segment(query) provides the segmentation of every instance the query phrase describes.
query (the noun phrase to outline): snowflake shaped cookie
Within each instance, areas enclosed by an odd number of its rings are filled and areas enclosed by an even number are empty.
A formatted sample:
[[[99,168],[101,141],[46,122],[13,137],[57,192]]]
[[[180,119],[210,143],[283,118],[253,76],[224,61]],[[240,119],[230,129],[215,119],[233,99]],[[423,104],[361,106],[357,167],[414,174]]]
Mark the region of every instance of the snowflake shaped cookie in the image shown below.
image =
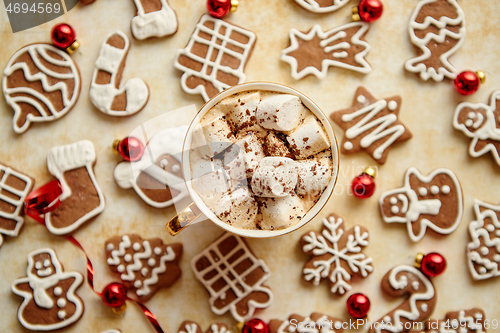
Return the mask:
[[[323,227],[321,233],[312,231],[304,235],[301,239],[301,244],[303,252],[313,257],[305,265],[303,269],[304,279],[312,283],[317,287],[322,279],[329,279],[331,292],[342,295],[352,288],[349,283],[353,275],[359,275],[365,277],[374,270],[371,264],[373,259],[360,252],[368,245],[369,232],[361,226],[356,226],[345,232],[342,218],[336,214],[332,214],[323,220]]]

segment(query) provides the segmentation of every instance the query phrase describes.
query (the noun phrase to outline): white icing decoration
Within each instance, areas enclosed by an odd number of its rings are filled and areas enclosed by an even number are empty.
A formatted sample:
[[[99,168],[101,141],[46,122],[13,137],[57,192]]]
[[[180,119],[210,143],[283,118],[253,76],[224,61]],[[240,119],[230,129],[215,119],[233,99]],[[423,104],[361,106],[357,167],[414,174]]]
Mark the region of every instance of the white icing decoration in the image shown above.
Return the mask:
[[[398,107],[398,105],[396,101],[392,100],[390,102],[389,100],[388,106],[388,110],[393,111],[397,109]]]
[[[57,316],[58,314],[58,318],[63,319],[65,319],[66,315],[66,312],[62,310],[60,311],[58,311]]]
[[[20,322],[25,328],[36,331],[56,330],[70,325],[78,320],[83,315],[83,303],[75,294],[76,289],[83,283],[83,276],[77,272],[63,272],[61,263],[58,260],[54,251],[48,248],[44,248],[31,252],[28,256],[28,261],[27,276],[14,281],[11,286],[12,292],[24,298],[23,302],[18,310],[18,318]],[[68,279],[75,279],[66,294],[67,300],[75,306],[75,313],[67,319],[65,311],[58,311],[58,317],[65,320],[63,321],[51,324],[32,324],[25,319],[25,310],[29,303],[34,299],[36,305],[41,308],[46,309],[52,309],[55,305],[53,300],[47,291],[61,282]],[[40,278],[31,272],[34,266],[34,257],[43,253],[50,254],[51,262],[55,270],[51,276]],[[28,283],[33,292],[29,292],[17,289],[17,285]],[[62,295],[62,288],[56,286],[53,293],[56,293],[56,289],[59,288]]]
[[[489,232],[494,232],[495,230],[495,226],[491,224],[489,224],[484,228]],[[500,232],[500,229],[498,232],[497,230],[497,237]]]
[[[125,271],[125,267],[124,265],[120,265],[117,267],[117,271],[121,273]],[[109,264],[109,261],[108,262]]]
[[[391,318],[389,316],[385,316],[383,319],[384,322],[389,323],[391,322]]]
[[[420,186],[419,191],[420,196],[426,196],[428,193],[427,189],[425,187],[421,187]]]
[[[172,167],[172,171],[175,172],[181,171],[180,170],[180,166],[179,165],[175,165]]]
[[[133,250],[135,251],[139,251],[141,249],[141,245],[140,244],[136,242],[136,243],[133,244]]]
[[[149,271],[147,268],[143,268],[141,269],[141,273],[143,276],[147,276],[147,275]]]
[[[294,79],[298,80],[308,75],[314,75],[321,80],[326,77],[329,67],[333,66],[355,71],[364,74],[371,72],[371,67],[365,59],[372,47],[365,41],[362,38],[369,28],[369,24],[365,22],[353,22],[332,29],[325,32],[324,33],[319,25],[314,25],[309,32],[305,34],[296,29],[291,29],[289,33],[290,42],[290,46],[282,51],[280,59],[291,65],[291,74]],[[289,55],[299,48],[298,38],[302,40],[310,41],[318,36],[321,39],[320,46],[324,48],[324,52],[327,53],[341,49],[348,50],[354,45],[364,47],[363,51],[359,52],[354,55],[354,60],[360,66],[354,66],[346,63],[340,60],[324,59],[321,64],[321,71],[312,65],[304,68],[298,73],[298,62],[296,58]],[[349,29],[359,27],[359,30],[352,36],[351,41],[352,45],[347,42],[338,43],[332,46],[327,46],[336,40],[344,38],[348,35],[343,31]],[[338,56],[333,56],[337,59],[345,59],[342,53]]]
[[[60,308],[62,308],[66,306],[67,305],[67,301],[63,298],[59,298],[57,301],[57,306]]]
[[[149,205],[156,208],[163,208],[175,204],[189,195],[183,179],[157,166],[153,166],[156,160],[162,156],[167,154],[177,159],[182,151],[183,141],[186,135],[188,127],[186,124],[178,127],[170,128],[161,131],[157,133],[151,138],[146,147],[146,152],[138,162],[121,162],[115,167],[114,174],[115,183],[122,188],[133,188],[138,195],[143,200]],[[164,202],[158,202],[150,199],[137,184],[136,180],[143,171],[161,183],[180,193],[171,199]],[[176,165],[171,169],[176,173],[175,169]]]
[[[22,48],[15,53],[8,62],[4,71],[3,84],[3,91],[7,104],[11,106],[14,110],[13,127],[15,132],[19,134],[24,133],[29,127],[31,122],[39,122],[52,121],[60,118],[66,114],[75,104],[78,99],[81,83],[78,68],[69,55],[63,51],[48,44],[32,44]],[[52,102],[44,95],[28,87],[7,88],[7,77],[18,70],[22,70],[24,76],[27,81],[32,82],[40,81],[45,92],[53,92],[57,91],[61,93],[64,108],[58,112]],[[41,115],[28,114],[25,122],[20,128],[17,123],[21,115],[21,108],[18,103],[26,103],[34,107]],[[27,64],[23,62],[14,63],[22,54],[28,52],[39,71],[41,72],[31,75]],[[44,66],[39,57],[51,64],[61,67],[70,69],[70,73],[57,73]],[[63,80],[74,80],[74,88],[72,92],[68,91],[68,87]],[[52,56],[48,55],[47,51],[54,53],[61,57],[64,60],[56,60]],[[34,98],[22,96],[13,97],[11,95],[21,93],[33,96]],[[42,102],[49,110],[49,115],[38,101]],[[49,77],[59,82],[53,84],[49,84]]]
[[[51,263],[49,259],[45,259],[44,262],[44,267],[48,267],[52,264]]]
[[[451,170],[442,168],[434,170],[430,175],[426,176],[422,175],[417,169],[412,167],[406,171],[404,187],[392,190],[384,193],[379,200],[379,206],[383,212],[384,200],[388,197],[392,197],[397,196],[403,203],[408,205],[407,210],[401,209],[405,216],[386,216],[382,213],[383,220],[387,223],[406,223],[409,236],[413,242],[417,242],[423,238],[427,228],[429,228],[440,234],[449,234],[456,230],[461,220],[463,212],[463,198],[460,184],[456,176]],[[429,215],[439,216],[442,209],[442,202],[438,199],[433,199],[419,200],[416,192],[410,187],[409,176],[415,176],[422,185],[430,183],[434,178],[443,173],[453,183],[454,191],[456,194],[456,217],[450,227],[446,228],[442,228],[433,223],[432,219],[422,218],[419,216],[424,214]],[[420,220],[421,228],[418,234],[413,233],[412,223],[417,222],[415,221]]]
[[[107,243],[106,250],[109,251],[110,251],[114,249],[114,245],[110,243],[108,245]]]
[[[173,9],[169,5],[166,0],[160,0],[161,4],[161,9],[157,11],[146,13],[142,4],[141,0],[134,0],[137,10],[137,15],[131,21],[131,30],[134,37],[139,40],[142,40],[153,37],[162,37],[174,34],[177,30],[178,26],[177,21],[177,17]]]
[[[82,140],[74,143],[62,146],[57,146],[49,150],[47,156],[47,165],[49,172],[59,180],[63,191],[58,200],[63,201],[71,196],[72,192],[64,177],[64,172],[80,168],[85,167],[94,186],[99,199],[99,205],[91,211],[87,213],[71,224],[65,227],[57,227],[53,225],[51,218],[51,212],[45,214],[45,221],[47,229],[52,233],[58,235],[64,235],[73,232],[85,222],[101,213],[105,207],[104,197],[97,183],[93,169],[96,158],[94,147],[91,141],[86,140]]]
[[[398,206],[393,206],[391,207],[391,211],[394,215],[395,214],[399,213],[399,209]]]
[[[367,102],[367,100],[365,96],[361,95],[360,94],[357,98],[357,102],[361,104],[363,104]]]
[[[428,305],[425,303],[424,302],[421,306],[422,313],[423,311],[424,313],[427,312],[428,308]]]
[[[211,244],[191,260],[191,265],[196,278],[203,283],[210,295],[209,303],[210,302],[212,311],[216,314],[220,315],[230,311],[232,315],[238,322],[250,319],[253,315],[256,308],[267,308],[272,302],[274,297],[270,289],[262,285],[270,276],[270,272],[264,261],[256,258],[248,248],[241,238],[230,233],[225,233],[221,237]],[[234,271],[234,267],[245,260],[250,260],[252,264],[246,271],[251,272],[258,268],[262,269],[264,273],[260,279],[250,286],[246,283],[242,274],[238,274]],[[236,308],[236,304],[252,292],[257,292],[264,293],[268,297],[267,301],[260,303],[256,302],[255,300],[248,302],[248,310],[245,316],[240,315]],[[232,302],[226,304],[222,307],[215,307],[213,303],[229,290],[235,293],[236,297]],[[221,254],[218,245],[231,237],[234,237],[237,242],[236,246],[224,255]],[[196,261],[204,258],[210,262],[209,266],[202,270],[198,271],[196,267]],[[216,291],[211,287],[212,283],[221,278],[226,282],[225,286]],[[210,271],[215,269],[218,273],[209,280],[204,280],[203,276]],[[226,260],[241,250],[245,253],[231,263]],[[210,252],[214,252],[218,256],[219,260],[215,262]],[[226,266],[226,270],[222,271],[220,267],[222,263]],[[228,272],[232,273],[234,280],[228,277]],[[238,284],[242,286],[242,290],[236,286]]]
[[[164,158],[166,159],[162,159],[160,162],[160,167],[164,169],[167,165],[168,167],[168,159]]]
[[[125,254],[125,250],[131,246],[131,242],[129,236],[125,235],[123,237],[122,235],[122,240],[119,244],[117,250],[113,250],[111,253],[111,257],[107,259],[108,266],[109,265],[120,265],[120,258],[118,257],[123,257]]]
[[[496,254],[495,256],[494,254],[493,260],[498,263],[499,261],[500,263],[500,254]]]
[[[347,150],[352,150],[354,146],[353,146],[352,142],[348,141],[347,140],[344,144],[344,149]]]
[[[60,287],[55,287],[53,291],[55,296],[59,296],[62,295],[63,291],[64,290]]]
[[[93,105],[103,113],[113,116],[130,116],[142,110],[146,104],[149,98],[149,88],[143,80],[136,78],[130,79],[119,88],[115,88],[120,83],[116,81],[120,64],[125,61],[130,45],[128,37],[122,32],[118,30],[107,36],[101,47],[98,59],[96,61],[89,96]],[[126,111],[111,110],[114,98],[124,93],[126,94]],[[123,49],[115,48],[106,42],[114,35],[118,35],[124,41],[125,45]],[[101,70],[111,74],[110,84],[96,84],[97,74]]]
[[[451,188],[447,185],[445,185],[441,187],[441,192],[444,194],[449,194],[451,192]]]
[[[366,132],[378,126],[376,129],[370,132],[360,140],[360,146],[363,148],[367,148],[377,141],[387,136],[391,135],[389,139],[384,142],[373,151],[373,157],[377,160],[381,159],[386,149],[400,137],[405,133],[405,127],[401,124],[399,124],[391,127],[398,119],[395,114],[390,114],[374,119],[382,111],[387,107],[387,101],[382,99],[370,105],[360,109],[354,112],[342,115],[342,122],[349,122],[360,116],[365,116],[360,121],[345,131],[345,137],[348,139],[353,139]]]
[[[127,262],[133,261],[132,260],[132,255],[130,254],[126,254],[124,257],[124,261]]]
[[[169,245],[166,249],[166,253],[159,259],[160,265],[152,269],[151,276],[150,278],[144,280],[142,288],[137,290],[136,293],[138,296],[142,296],[149,295],[151,291],[149,287],[159,282],[159,275],[165,273],[167,269],[166,262],[174,261],[176,257],[175,253]]]
[[[476,158],[490,152],[498,165],[500,166],[500,153],[492,143],[487,143],[484,147],[477,151],[476,150],[476,146],[479,140],[485,140],[500,141],[500,128],[496,126],[500,123],[500,119],[495,119],[496,102],[500,97],[500,90],[495,90],[492,94],[490,100],[490,105],[479,103],[475,104],[467,102],[460,103],[457,107],[454,118],[453,123],[454,128],[463,132],[468,137],[472,138],[469,148],[469,153],[471,156]],[[478,120],[471,125],[467,122],[464,124],[459,123],[458,120],[460,114],[464,108],[475,110],[477,110]],[[485,111],[485,116],[481,115],[480,111]],[[475,131],[470,131],[471,126]]]
[[[148,265],[151,267],[155,266],[156,264],[156,260],[154,258],[150,258],[148,261]]]
[[[397,198],[393,197],[391,197],[390,200],[390,204],[395,205],[396,205],[398,201]]]
[[[420,285],[418,281],[413,281],[412,283],[412,287],[414,290],[418,290],[418,289]]]
[[[140,280],[136,280],[134,283],[134,287],[136,288],[140,288],[142,286],[142,282]]]
[[[472,121],[476,116],[476,114],[475,113],[471,111],[471,112],[468,113],[468,119],[469,117]]]
[[[454,19],[444,16],[442,16],[437,20],[430,16],[426,16],[423,23],[417,23],[416,19],[422,9],[423,6],[436,2],[438,0],[421,0],[418,4],[411,17],[409,27],[410,41],[422,51],[421,55],[406,61],[405,65],[405,69],[414,73],[420,73],[420,78],[425,81],[431,78],[435,81],[442,81],[445,77],[449,79],[455,79],[458,71],[449,63],[448,58],[460,48],[465,38],[466,31],[464,13],[458,4],[456,0],[448,0],[446,4],[455,8],[457,17]],[[432,67],[427,67],[423,62],[431,58],[432,53],[426,45],[433,40],[437,43],[444,43],[447,36],[457,40],[456,45],[448,51],[439,56],[442,67],[439,67],[437,71]],[[427,29],[432,26],[439,29],[437,36],[434,32],[429,32],[422,38],[417,37],[416,31],[422,31]],[[458,33],[454,33],[450,28],[460,26]]]
[[[471,119],[467,119],[465,123],[466,126],[468,127],[472,127],[474,123]]]
[[[138,252],[134,253],[133,258],[133,263],[126,266],[126,270],[127,274],[121,274],[121,279],[125,281],[134,281],[136,278],[134,273],[140,271],[143,267],[141,260],[150,258],[152,254],[150,243],[147,241],[143,241],[144,252]],[[127,257],[127,255],[124,256]]]
[[[40,262],[36,262],[35,264],[35,268],[38,270],[40,270],[42,267],[42,263]]]
[[[326,6],[320,6],[318,2],[315,0],[295,0],[298,4],[307,10],[316,13],[327,13],[338,10],[340,8],[344,6],[345,4],[349,2],[349,0],[334,0],[332,1],[332,5]]]
[[[434,185],[430,188],[432,194],[435,195],[439,194],[440,190],[438,186]]]
[[[483,256],[487,255],[489,253],[489,249],[486,247],[484,246],[480,248],[480,251]]]
[[[485,275],[487,273],[487,269],[484,267],[480,267],[479,269],[479,273],[483,275]]]
[[[159,255],[164,251],[159,247],[155,247],[154,249],[154,253],[157,255]]]
[[[188,78],[194,76],[210,82],[219,92],[230,87],[229,85],[218,80],[216,75],[220,72],[228,73],[238,78],[238,83],[244,82],[246,77],[243,71],[251,51],[256,40],[256,35],[252,32],[236,26],[222,20],[213,18],[209,15],[205,13],[201,18],[192,34],[187,46],[183,49],[177,51],[174,67],[184,72],[181,78],[181,87],[186,93],[193,94],[201,94],[204,100],[208,101],[210,98],[204,86],[200,85],[192,89],[188,87],[187,82]],[[199,72],[180,64],[178,60],[180,56],[185,56],[204,65]],[[241,64],[235,69],[221,64],[223,54],[227,54],[239,60]],[[208,46],[208,50],[205,58],[193,54],[192,50],[195,43]],[[234,30],[248,38],[248,42],[245,44],[240,43],[230,38]],[[242,54],[234,51],[227,47],[228,44],[236,46],[244,51]],[[199,36],[200,32],[213,36],[210,41]],[[215,61],[210,61],[214,50],[218,50],[218,54]],[[214,30],[210,29],[204,25],[209,22],[214,24]],[[225,35],[220,34],[221,28],[225,28]],[[217,45],[216,40],[222,40],[222,45]],[[207,68],[212,68],[211,73],[207,75]]]

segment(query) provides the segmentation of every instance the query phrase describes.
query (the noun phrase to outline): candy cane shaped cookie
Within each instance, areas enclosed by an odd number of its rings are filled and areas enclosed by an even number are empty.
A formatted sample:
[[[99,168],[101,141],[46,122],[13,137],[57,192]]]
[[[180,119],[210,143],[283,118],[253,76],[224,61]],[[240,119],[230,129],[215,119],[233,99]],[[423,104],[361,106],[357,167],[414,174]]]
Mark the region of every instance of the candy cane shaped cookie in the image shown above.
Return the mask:
[[[436,300],[436,296],[432,282],[422,273],[417,269],[411,266],[405,265],[398,265],[387,273],[382,280],[381,286],[384,293],[392,297],[410,296],[396,308],[385,315],[376,322],[371,324],[369,333],[376,333],[389,332],[393,333],[408,332],[412,327],[414,322],[418,322],[428,318],[435,308]]]
[[[94,72],[89,94],[91,100],[95,107],[104,113],[113,116],[130,116],[142,110],[148,101],[149,97],[149,91],[148,87],[144,81],[138,78],[133,78],[129,80],[123,85],[119,87],[127,56],[130,45],[128,37],[122,32],[117,30],[117,31],[108,35],[101,48]]]

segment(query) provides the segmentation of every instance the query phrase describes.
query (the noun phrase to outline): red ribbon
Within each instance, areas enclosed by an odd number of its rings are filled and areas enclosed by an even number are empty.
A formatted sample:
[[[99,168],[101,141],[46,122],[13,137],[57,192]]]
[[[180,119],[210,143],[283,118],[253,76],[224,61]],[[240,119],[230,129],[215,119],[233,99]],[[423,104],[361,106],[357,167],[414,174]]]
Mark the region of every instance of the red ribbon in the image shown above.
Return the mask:
[[[62,193],[62,188],[60,182],[56,180],[54,180],[31,192],[25,199],[25,213],[41,224],[45,226],[44,214],[53,211],[61,204],[60,197]],[[87,280],[93,292],[95,292],[100,298],[102,294],[94,289],[94,270],[91,262],[83,247],[72,235],[63,237],[82,250],[87,260]],[[155,316],[150,312],[148,308],[141,303],[128,297],[126,299],[134,302],[139,306],[155,329],[157,333],[164,333]]]

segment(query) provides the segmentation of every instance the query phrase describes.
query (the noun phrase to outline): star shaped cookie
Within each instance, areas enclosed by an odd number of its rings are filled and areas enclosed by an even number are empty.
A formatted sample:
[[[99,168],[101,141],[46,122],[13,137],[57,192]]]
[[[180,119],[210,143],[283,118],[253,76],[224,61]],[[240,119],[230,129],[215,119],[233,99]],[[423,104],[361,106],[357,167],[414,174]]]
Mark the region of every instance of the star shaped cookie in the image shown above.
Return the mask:
[[[363,150],[367,152],[377,163],[384,164],[386,160],[391,146],[395,143],[406,141],[412,137],[411,133],[398,118],[402,100],[400,96],[396,96],[378,100],[364,87],[358,87],[351,107],[343,110],[337,111],[331,114],[331,119],[345,131],[345,134],[340,149],[343,154],[353,154]]]

